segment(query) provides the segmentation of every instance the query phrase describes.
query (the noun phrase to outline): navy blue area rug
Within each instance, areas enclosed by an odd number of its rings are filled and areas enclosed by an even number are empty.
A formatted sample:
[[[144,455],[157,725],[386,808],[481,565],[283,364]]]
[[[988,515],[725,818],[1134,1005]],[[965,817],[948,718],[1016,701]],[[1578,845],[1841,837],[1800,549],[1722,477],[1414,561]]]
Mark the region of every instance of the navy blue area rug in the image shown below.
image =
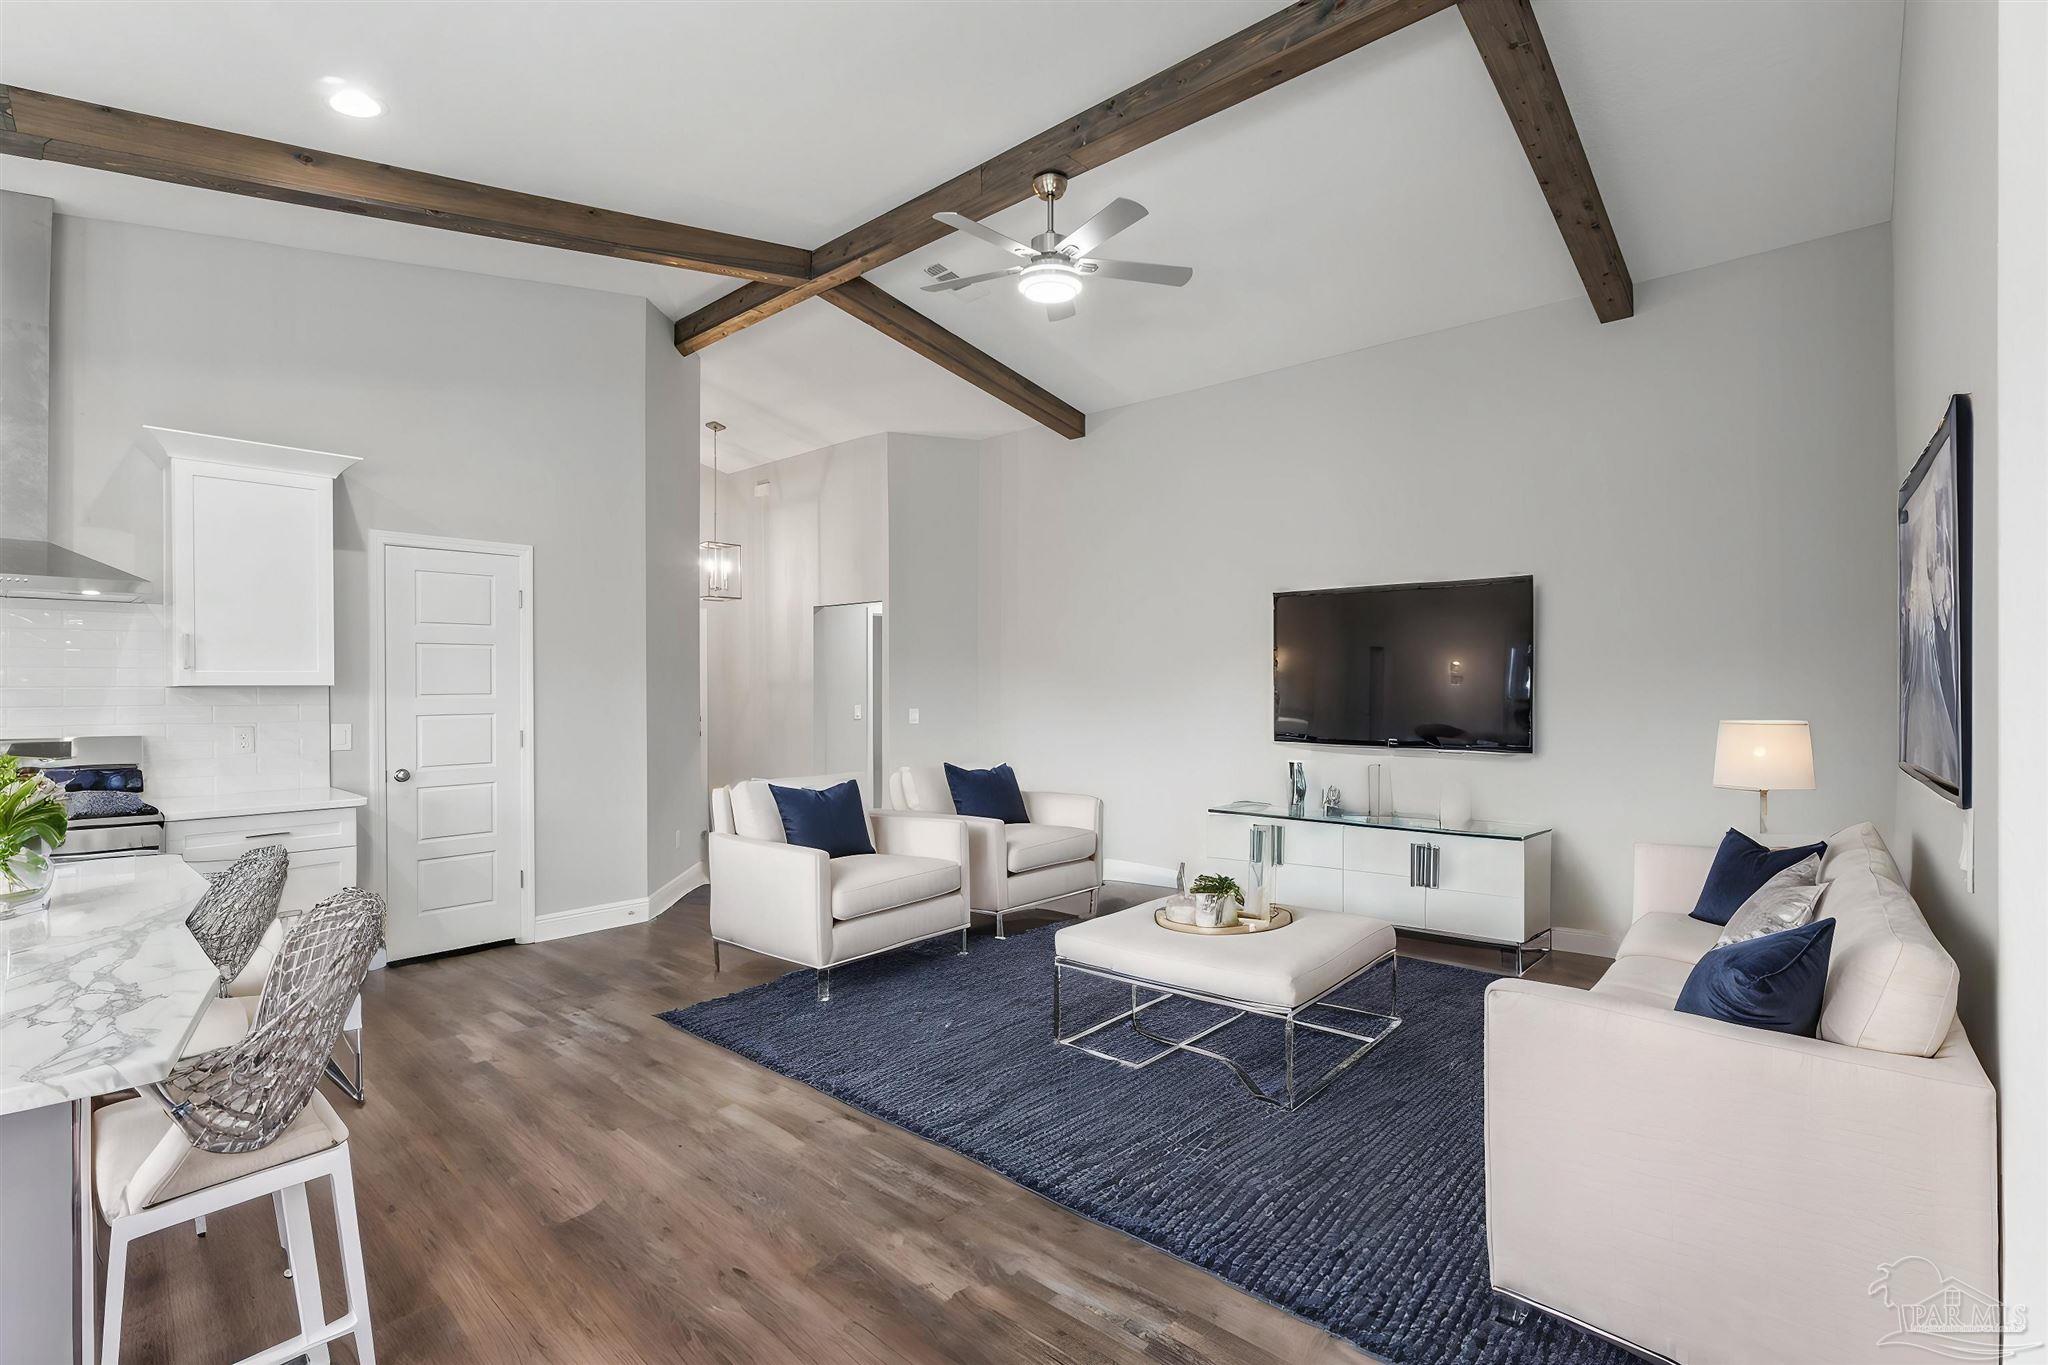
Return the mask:
[[[810,970],[660,1016],[672,1024],[972,1159],[1081,1215],[1134,1236],[1399,1365],[1623,1365],[1633,1359],[1605,1342],[1537,1314],[1517,1328],[1493,1320],[1484,1255],[1481,1000],[1488,974],[1410,958],[1399,965],[1401,1029],[1292,1115],[1254,1101],[1221,1064],[1182,1053],[1135,1072],[1053,1044],[1051,1030],[1053,926],[998,941],[978,934],[964,958],[946,940],[835,970],[831,1002],[818,1003]],[[1281,1028],[1276,1022],[1247,1017],[1204,1041],[1251,1067],[1269,1091],[1279,1083]],[[1128,1006],[1127,990],[1068,974],[1063,1023],[1067,1032]],[[1221,1012],[1184,1001],[1146,1011],[1150,1028],[1181,1038]],[[1326,1037],[1297,1044],[1298,1075],[1314,1077],[1353,1045]],[[1386,1010],[1388,968],[1382,965],[1334,998],[1361,1007]],[[1152,1049],[1119,1024],[1089,1040],[1134,1061]]]

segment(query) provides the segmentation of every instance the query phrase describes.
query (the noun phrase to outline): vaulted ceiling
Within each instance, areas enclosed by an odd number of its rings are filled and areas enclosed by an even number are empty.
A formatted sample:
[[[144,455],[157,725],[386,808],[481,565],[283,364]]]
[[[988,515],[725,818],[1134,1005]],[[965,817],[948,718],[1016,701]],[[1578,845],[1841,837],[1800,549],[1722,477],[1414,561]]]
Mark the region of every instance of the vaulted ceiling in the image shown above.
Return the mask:
[[[372,5],[7,2],[0,81],[557,198],[811,247],[1269,13],[1274,0],[1227,0],[1199,5],[1020,3]],[[872,282],[1084,410],[1094,411],[1585,294],[1464,24],[1446,11],[1076,179],[1059,209],[1067,227],[1118,195],[1140,200],[1152,215],[1118,239],[1116,255],[1193,265],[1195,281],[1178,291],[1093,281],[1075,319],[1050,324],[1003,282],[945,296],[919,292],[935,262],[967,275],[1006,264],[993,249],[955,234],[872,273]],[[1614,228],[1638,283],[1888,219],[1901,5],[1742,0],[1533,0]],[[727,459],[771,459],[884,428],[976,436],[1018,428],[1028,419],[815,299],[703,351],[707,412],[728,422]],[[455,234],[12,158],[0,163],[0,184],[56,197],[61,211],[638,294],[678,317],[728,292],[719,276]],[[387,101],[384,118],[351,121],[325,108],[316,83],[333,74],[361,83]],[[994,219],[1015,237],[1037,230],[1028,203]]]

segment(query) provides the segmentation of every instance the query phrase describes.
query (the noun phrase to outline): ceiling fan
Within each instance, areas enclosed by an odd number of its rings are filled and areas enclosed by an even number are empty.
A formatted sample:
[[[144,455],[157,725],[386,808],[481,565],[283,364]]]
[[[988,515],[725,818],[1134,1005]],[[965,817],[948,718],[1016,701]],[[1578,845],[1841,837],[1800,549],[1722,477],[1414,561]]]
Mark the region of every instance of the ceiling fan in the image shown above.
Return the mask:
[[[935,213],[935,220],[979,238],[1022,259],[1023,265],[923,286],[925,292],[954,291],[994,279],[1016,275],[1020,292],[1031,302],[1045,304],[1048,319],[1055,322],[1075,315],[1074,302],[1087,278],[1098,277],[1177,287],[1187,284],[1193,273],[1189,267],[1104,259],[1090,256],[1091,251],[1148,215],[1146,208],[1129,199],[1117,198],[1072,233],[1061,236],[1054,227],[1054,204],[1066,190],[1068,178],[1059,172],[1043,172],[1032,179],[1032,193],[1046,204],[1046,229],[1025,245],[983,223],[954,212]]]

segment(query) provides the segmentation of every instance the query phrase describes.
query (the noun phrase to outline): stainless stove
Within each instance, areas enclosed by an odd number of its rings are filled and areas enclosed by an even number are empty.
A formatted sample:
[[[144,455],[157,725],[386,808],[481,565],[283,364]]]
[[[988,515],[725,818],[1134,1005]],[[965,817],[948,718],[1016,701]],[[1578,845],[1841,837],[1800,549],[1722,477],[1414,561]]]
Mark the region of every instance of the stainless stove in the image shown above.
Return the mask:
[[[57,862],[70,862],[162,853],[164,844],[164,816],[144,798],[145,782],[141,765],[144,741],[138,736],[0,740],[0,753],[15,755],[22,770],[40,772],[66,790],[69,815],[66,841],[53,856]]]

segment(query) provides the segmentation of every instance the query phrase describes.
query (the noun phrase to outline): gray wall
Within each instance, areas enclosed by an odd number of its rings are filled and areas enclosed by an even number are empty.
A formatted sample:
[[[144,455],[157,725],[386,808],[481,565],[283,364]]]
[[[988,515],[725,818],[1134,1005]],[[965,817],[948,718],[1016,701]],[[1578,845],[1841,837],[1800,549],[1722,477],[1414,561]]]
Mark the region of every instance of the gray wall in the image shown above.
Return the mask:
[[[981,442],[889,432],[722,476],[722,534],[742,544],[744,597],[740,603],[707,604],[707,738],[713,786],[751,776],[801,774],[816,765],[812,616],[819,605],[884,602],[880,743],[883,774],[905,763],[976,762],[987,747],[988,723],[983,709],[988,641],[981,593],[986,450]],[[764,499],[753,492],[765,480],[772,490]]]
[[[1001,438],[983,611],[1001,637],[988,677],[995,752],[1017,763],[1028,784],[1102,795],[1108,857],[1168,868],[1199,851],[1201,808],[1210,801],[1282,795],[1287,759],[1306,759],[1311,781],[1362,795],[1367,754],[1271,742],[1270,595],[1275,589],[1534,573],[1538,592],[1537,752],[1531,757],[1386,755],[1399,808],[1433,812],[1445,780],[1465,783],[1476,815],[1554,824],[1556,922],[1614,937],[1629,923],[1631,844],[1642,839],[1710,843],[1730,824],[1754,828],[1755,796],[1711,787],[1715,723],[1722,718],[1795,717],[1812,721],[1820,787],[1773,798],[1774,837],[1820,836],[1859,819],[1889,824],[1894,805],[1894,500],[1890,249],[1881,226],[1641,285],[1635,319],[1600,327],[1581,299],[1090,417],[1091,435],[1075,443],[1038,431]]]
[[[698,534],[699,361],[679,356],[673,344],[673,324],[651,305],[643,305],[646,594],[646,692],[647,890],[666,887],[702,860],[707,801],[699,705]],[[654,903],[651,914],[668,907]]]
[[[1896,427],[1894,490],[1939,425],[1952,393],[1972,393],[1974,418],[1973,813],[1961,811],[1901,772],[1893,780],[1895,851],[1927,918],[1964,973],[1958,1009],[1994,1079],[1998,1076],[1995,1032],[1998,941],[1996,842],[1998,601],[1997,561],[1998,407],[1995,386],[1997,354],[1997,6],[1978,3],[1907,5],[1900,86],[1894,218],[1895,381]],[[1974,844],[1975,884],[1958,866],[1959,853]]]
[[[534,545],[536,662],[537,907],[541,914],[645,896],[650,865],[644,765],[648,748],[647,445],[651,362],[646,304],[635,298],[59,215],[53,305],[53,529],[80,551],[162,580],[162,476],[133,442],[144,422],[360,455],[337,493],[337,676],[331,718],[354,723],[356,748],[332,756],[334,784],[363,792],[375,778],[369,745],[365,533],[373,527]],[[381,852],[363,820],[365,880],[380,882]],[[693,366],[663,365],[664,384],[692,385]]]
[[[741,545],[742,601],[705,604],[706,737],[710,786],[752,777],[805,775],[813,769],[812,617],[816,606],[884,600],[888,589],[888,438],[877,435],[720,476],[720,537]],[[701,526],[710,533],[712,475],[705,470]],[[769,483],[767,497],[754,496],[756,483]]]
[[[906,764],[952,762],[973,766],[1004,761],[987,755],[987,719],[982,712],[981,627],[982,475],[986,458],[979,442],[891,433],[888,439],[888,597],[884,626],[887,643],[883,744],[885,772]],[[919,723],[912,727],[906,718],[911,707],[919,710]]]

